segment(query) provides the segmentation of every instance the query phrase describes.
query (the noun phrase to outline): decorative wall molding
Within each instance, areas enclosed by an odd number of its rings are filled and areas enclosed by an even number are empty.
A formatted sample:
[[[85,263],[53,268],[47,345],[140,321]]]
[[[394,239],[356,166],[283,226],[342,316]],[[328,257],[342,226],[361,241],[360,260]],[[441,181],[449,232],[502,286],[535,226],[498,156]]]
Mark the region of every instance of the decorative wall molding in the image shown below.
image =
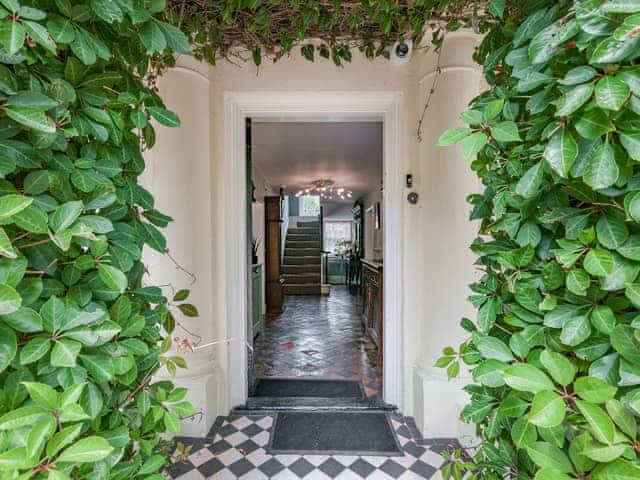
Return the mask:
[[[327,120],[340,119],[340,121],[374,119],[384,121],[384,195],[384,286],[385,341],[384,346],[384,400],[403,409],[404,350],[403,345],[403,230],[403,211],[404,207],[403,176],[401,169],[400,112],[403,95],[398,92],[225,92],[225,175],[230,194],[229,205],[244,205],[246,184],[245,145],[245,119],[285,118],[291,121],[316,121],[320,118]],[[226,221],[227,263],[226,273],[227,287],[227,331],[230,338],[246,338],[247,294],[246,217],[245,209],[228,210]],[[229,405],[234,406],[243,404],[247,397],[247,350],[241,342],[232,342],[229,349],[229,368],[230,372]]]
[[[477,65],[452,65],[446,66],[440,68],[441,75],[448,72],[454,72],[465,71],[476,74],[480,76],[482,72],[479,70]],[[424,74],[419,80],[418,84],[421,85],[427,80],[435,74],[436,74],[436,70],[432,70]]]
[[[194,73],[198,74],[207,80],[209,80],[209,76],[213,67],[209,64],[198,60],[191,56],[179,55],[177,59],[176,66],[169,70],[169,72],[173,70],[185,70]]]

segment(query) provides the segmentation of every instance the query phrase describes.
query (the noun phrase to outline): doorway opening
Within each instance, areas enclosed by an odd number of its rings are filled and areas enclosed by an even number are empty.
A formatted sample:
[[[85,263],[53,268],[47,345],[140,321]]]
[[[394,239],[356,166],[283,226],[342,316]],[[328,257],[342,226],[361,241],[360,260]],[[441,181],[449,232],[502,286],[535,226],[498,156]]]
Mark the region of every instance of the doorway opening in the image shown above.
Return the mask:
[[[252,193],[247,206],[250,219],[251,259],[249,281],[251,293],[251,315],[248,327],[252,332],[254,350],[248,366],[249,394],[258,397],[324,397],[378,400],[382,398],[384,351],[383,284],[383,259],[384,245],[382,207],[384,202],[383,169],[383,124],[379,119],[342,121],[285,121],[263,118],[247,122],[247,181]]]
[[[400,119],[402,94],[394,92],[254,92],[242,93],[228,92],[226,96],[225,121],[226,128],[225,145],[226,156],[225,177],[228,182],[232,205],[245,205],[253,187],[247,184],[247,171],[251,164],[247,160],[251,145],[250,132],[245,128],[247,120],[271,120],[295,122],[382,122],[384,198],[379,210],[384,241],[383,246],[384,269],[383,273],[384,301],[379,307],[383,313],[384,331],[382,374],[384,378],[382,389],[382,401],[403,408],[403,379],[405,371],[403,367],[402,262],[404,190],[400,156]],[[239,208],[229,213],[226,224],[227,240],[226,263],[226,289],[227,333],[230,338],[241,340],[229,344],[227,361],[234,373],[229,379],[230,387],[228,395],[230,406],[246,405],[253,379],[249,377],[253,360],[253,347],[246,345],[253,341],[251,304],[252,300],[251,282],[247,274],[252,264],[250,244],[252,238],[251,215],[248,208]]]

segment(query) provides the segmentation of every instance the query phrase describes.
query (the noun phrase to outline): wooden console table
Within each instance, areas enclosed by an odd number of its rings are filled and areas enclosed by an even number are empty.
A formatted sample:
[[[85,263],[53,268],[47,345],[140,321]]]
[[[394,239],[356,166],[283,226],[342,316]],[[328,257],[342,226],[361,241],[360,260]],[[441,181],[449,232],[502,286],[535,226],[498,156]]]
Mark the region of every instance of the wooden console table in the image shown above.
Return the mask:
[[[363,304],[362,321],[366,332],[377,346],[378,354],[378,362],[382,366],[383,356],[384,322],[383,310],[383,263],[361,259],[362,267],[362,282]]]

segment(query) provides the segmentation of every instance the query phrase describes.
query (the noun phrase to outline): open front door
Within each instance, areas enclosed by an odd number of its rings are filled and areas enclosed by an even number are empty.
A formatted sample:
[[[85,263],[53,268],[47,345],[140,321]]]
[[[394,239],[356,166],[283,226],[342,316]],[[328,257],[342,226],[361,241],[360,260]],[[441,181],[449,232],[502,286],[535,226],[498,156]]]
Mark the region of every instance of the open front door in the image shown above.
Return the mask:
[[[280,315],[283,311],[283,280],[281,272],[281,265],[282,261],[281,252],[282,245],[281,238],[282,219],[281,212],[281,203],[282,201],[280,196],[265,196],[265,277],[266,281],[265,288],[266,312],[268,316]]]
[[[252,252],[253,231],[252,206],[254,191],[254,186],[252,180],[252,157],[251,153],[252,145],[252,121],[247,117],[245,127],[246,137],[246,197],[245,201],[247,238],[245,271],[247,276],[247,296],[246,301],[247,309],[246,324],[247,340],[248,344],[247,346],[248,392],[250,397],[253,394],[255,381],[253,372],[254,370],[254,356],[253,345],[254,341],[253,322],[253,297]]]

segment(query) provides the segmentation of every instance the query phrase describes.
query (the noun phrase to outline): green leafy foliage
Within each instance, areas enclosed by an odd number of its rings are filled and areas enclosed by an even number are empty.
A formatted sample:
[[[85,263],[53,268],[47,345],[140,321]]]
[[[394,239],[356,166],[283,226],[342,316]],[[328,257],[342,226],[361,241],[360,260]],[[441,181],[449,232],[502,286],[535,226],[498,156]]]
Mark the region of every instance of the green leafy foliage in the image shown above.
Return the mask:
[[[461,118],[468,126],[451,128],[440,137],[440,145],[460,144],[461,153],[484,183],[483,193],[470,195],[471,219],[480,221],[480,233],[472,246],[484,275],[472,288],[471,302],[479,309],[475,323],[465,319],[461,325],[472,334],[456,351],[448,346],[437,363],[455,377],[462,362],[471,368],[475,383],[466,387],[472,401],[462,411],[462,420],[475,423],[482,442],[471,462],[453,454],[445,476],[489,479],[510,478],[545,480],[581,479],[602,480],[640,478],[640,444],[638,440],[640,412],[640,178],[638,131],[640,127],[640,70],[636,64],[640,54],[640,2],[624,0],[509,2],[500,11],[490,8],[488,14],[500,19],[486,36],[476,54],[491,88],[475,99]]]
[[[169,308],[176,306],[194,317],[198,312],[191,304],[177,304],[189,296],[183,290],[171,304],[157,287],[142,285],[144,268],[140,260],[144,245],[164,252],[167,246],[157,226],[165,226],[171,219],[154,209],[153,197],[136,181],[144,168],[141,148],[153,146],[154,134],[150,119],[167,126],[178,126],[178,118],[165,108],[156,93],[142,82],[153,56],[189,52],[187,37],[165,20],[164,2],[76,0],[34,1],[0,0],[0,478],[39,480],[161,478],[157,472],[167,463],[161,433],[177,433],[180,419],[192,415],[194,410],[184,399],[185,389],[176,389],[171,382],[152,382],[152,375],[163,365],[171,372],[185,364],[181,358],[165,356],[171,344],[161,329],[171,332],[174,320]]]

